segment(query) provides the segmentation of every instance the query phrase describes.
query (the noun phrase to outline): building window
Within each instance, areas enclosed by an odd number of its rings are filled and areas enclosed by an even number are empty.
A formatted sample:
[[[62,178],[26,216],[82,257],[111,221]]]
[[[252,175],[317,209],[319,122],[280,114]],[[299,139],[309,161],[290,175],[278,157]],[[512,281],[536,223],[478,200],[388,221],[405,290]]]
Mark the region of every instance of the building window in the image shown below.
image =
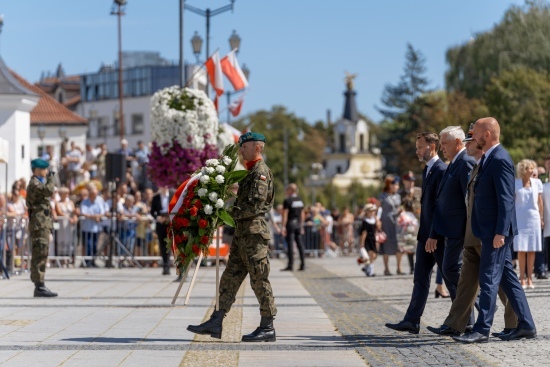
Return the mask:
[[[339,134],[339,152],[344,153],[346,152],[346,139],[345,134]]]
[[[115,136],[120,135],[120,122],[118,117],[115,117],[113,121],[113,135]]]
[[[58,102],[62,104],[63,104],[64,101],[63,94],[61,91],[58,95]]]
[[[141,114],[132,114],[131,118],[132,128],[132,134],[136,135],[145,133],[144,132],[144,126],[143,115]]]
[[[365,148],[364,147],[364,134],[360,134],[359,138],[360,148],[360,152],[364,152]]]
[[[337,166],[336,169],[336,173],[339,174],[340,174],[342,170],[341,171],[341,166]]]

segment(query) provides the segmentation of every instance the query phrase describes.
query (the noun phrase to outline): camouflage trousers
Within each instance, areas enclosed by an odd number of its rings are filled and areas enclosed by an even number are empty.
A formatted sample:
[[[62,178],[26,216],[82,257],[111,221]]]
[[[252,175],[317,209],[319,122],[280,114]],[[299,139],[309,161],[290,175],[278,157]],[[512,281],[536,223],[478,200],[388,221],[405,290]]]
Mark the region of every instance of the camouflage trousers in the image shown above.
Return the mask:
[[[48,229],[40,229],[38,230],[34,230],[31,234],[32,257],[31,262],[31,279],[35,284],[44,283],[44,280],[48,255],[50,236],[51,231]]]
[[[230,249],[230,253],[227,266],[221,277],[219,301],[220,301],[220,309],[224,310],[228,312],[235,301],[237,292],[247,275],[250,275],[250,279],[251,285],[259,303],[261,316],[275,316],[277,312],[271,285],[268,279],[270,268],[269,260],[267,256],[268,240],[264,239],[262,235],[258,234],[251,234],[244,236],[234,236]]]

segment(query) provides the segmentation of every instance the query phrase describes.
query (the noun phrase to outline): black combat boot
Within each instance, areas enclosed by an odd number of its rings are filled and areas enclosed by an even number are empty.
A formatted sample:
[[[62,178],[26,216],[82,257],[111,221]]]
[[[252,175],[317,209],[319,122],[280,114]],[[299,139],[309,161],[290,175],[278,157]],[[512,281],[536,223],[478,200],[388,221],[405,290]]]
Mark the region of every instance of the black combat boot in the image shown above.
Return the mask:
[[[34,293],[34,297],[56,297],[59,295],[57,294],[58,293],[52,292],[46,287],[44,283],[36,283]]]
[[[242,336],[242,342],[272,342],[276,341],[276,335],[275,330],[273,324],[274,316],[262,316],[260,326],[256,330],[249,334]]]
[[[222,331],[222,323],[225,316],[226,312],[225,310],[221,310],[217,311],[214,311],[209,320],[199,325],[188,325],[187,330],[197,334],[201,334],[206,335],[210,334],[210,336],[214,338],[221,339]]]

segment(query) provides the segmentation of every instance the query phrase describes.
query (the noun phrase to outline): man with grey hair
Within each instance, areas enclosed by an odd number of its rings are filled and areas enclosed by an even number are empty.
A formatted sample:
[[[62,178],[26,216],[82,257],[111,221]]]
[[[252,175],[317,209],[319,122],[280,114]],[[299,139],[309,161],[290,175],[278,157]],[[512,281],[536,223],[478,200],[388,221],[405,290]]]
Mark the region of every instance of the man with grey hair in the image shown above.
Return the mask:
[[[445,248],[443,262],[441,270],[452,299],[455,300],[462,262],[462,255],[467,215],[465,199],[469,174],[475,162],[473,158],[467,155],[465,149],[463,141],[465,137],[464,131],[458,126],[449,126],[440,132],[440,146],[445,158],[449,160],[449,165],[443,176],[436,195],[436,205],[430,235],[426,243],[426,251],[432,253],[437,249],[438,240],[445,239]],[[472,313],[470,325],[474,322]]]

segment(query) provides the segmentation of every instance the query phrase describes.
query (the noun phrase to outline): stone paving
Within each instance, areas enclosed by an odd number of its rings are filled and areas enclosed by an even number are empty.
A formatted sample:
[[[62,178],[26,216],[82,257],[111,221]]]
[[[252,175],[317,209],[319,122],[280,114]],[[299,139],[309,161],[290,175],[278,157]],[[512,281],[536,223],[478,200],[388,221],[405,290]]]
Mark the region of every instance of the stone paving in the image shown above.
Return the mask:
[[[306,272],[279,272],[285,261],[272,259],[271,279],[279,313],[276,319],[277,342],[256,344],[240,343],[240,336],[255,329],[259,322],[258,304],[247,280],[243,283],[234,306],[225,319],[222,340],[193,334],[186,330],[187,325],[200,323],[212,313],[215,284],[215,268],[201,268],[188,306],[183,306],[183,299],[188,283],[184,287],[175,307],[169,305],[177,286],[172,277],[162,277],[159,269],[47,269],[47,286],[61,295],[53,299],[33,299],[32,294],[33,287],[27,275],[15,276],[10,280],[0,280],[0,366],[326,366],[410,366],[414,365],[481,366],[545,366],[550,355],[550,281],[537,281],[535,290],[526,290],[540,336],[535,340],[506,343],[492,337],[489,344],[475,345],[461,345],[448,338],[441,338],[424,329],[426,325],[440,325],[450,306],[450,299],[434,299],[432,289],[419,335],[397,333],[384,327],[384,322],[396,322],[402,319],[408,304],[412,285],[412,276],[381,276],[366,278],[351,256],[333,259],[308,259]],[[494,330],[502,329],[502,306],[496,313]]]

